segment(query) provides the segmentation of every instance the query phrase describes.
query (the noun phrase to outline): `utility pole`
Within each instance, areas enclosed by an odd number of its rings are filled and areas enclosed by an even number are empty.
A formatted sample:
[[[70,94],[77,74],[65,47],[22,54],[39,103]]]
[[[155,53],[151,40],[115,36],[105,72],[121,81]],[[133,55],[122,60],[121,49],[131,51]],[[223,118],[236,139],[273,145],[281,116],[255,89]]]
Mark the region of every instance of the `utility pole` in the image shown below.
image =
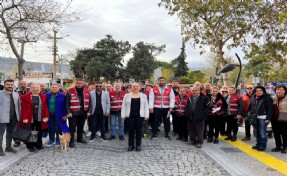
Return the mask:
[[[54,38],[53,36],[54,40],[53,55],[53,82],[56,82],[56,63],[57,49],[57,37],[56,36],[57,32],[58,31],[54,30]]]

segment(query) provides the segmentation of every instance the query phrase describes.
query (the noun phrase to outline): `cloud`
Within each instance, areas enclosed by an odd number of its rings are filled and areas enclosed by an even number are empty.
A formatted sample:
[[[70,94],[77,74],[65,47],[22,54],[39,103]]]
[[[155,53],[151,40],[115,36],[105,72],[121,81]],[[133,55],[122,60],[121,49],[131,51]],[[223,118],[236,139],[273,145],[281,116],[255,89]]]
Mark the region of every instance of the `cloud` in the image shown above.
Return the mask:
[[[133,45],[140,41],[161,45],[166,44],[166,52],[157,57],[159,58],[157,59],[168,62],[177,57],[180,53],[181,44],[182,44],[180,32],[180,22],[176,16],[170,16],[164,8],[158,6],[159,1],[151,0],[95,0],[91,1],[73,0],[71,7],[80,13],[82,18],[87,19],[82,21],[70,24],[60,29],[58,35],[59,37],[69,35],[69,36],[57,41],[59,54],[63,54],[81,48],[87,48],[91,47],[99,40],[104,38],[106,34],[111,34],[114,39],[128,41]],[[51,49],[52,45],[52,40],[38,42],[36,47],[26,48],[25,55],[26,60],[37,61],[52,62],[52,53]],[[196,64],[205,63],[204,56],[199,55],[199,50],[193,49],[190,44],[186,44],[186,48],[187,60],[190,66]]]

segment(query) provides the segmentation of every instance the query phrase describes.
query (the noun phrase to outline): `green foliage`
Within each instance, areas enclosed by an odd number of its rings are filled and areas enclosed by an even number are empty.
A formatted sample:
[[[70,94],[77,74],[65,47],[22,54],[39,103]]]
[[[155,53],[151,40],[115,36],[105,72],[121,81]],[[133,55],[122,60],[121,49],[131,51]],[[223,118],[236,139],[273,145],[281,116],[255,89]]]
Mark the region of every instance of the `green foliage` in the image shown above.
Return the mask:
[[[183,41],[182,45],[181,52],[179,56],[172,61],[174,68],[174,76],[178,78],[179,77],[183,76],[187,76],[188,74],[189,69],[187,65],[187,62],[185,62],[186,56],[185,49],[185,45]]]
[[[131,46],[128,41],[117,41],[113,39],[111,35],[107,35],[106,38],[102,39],[94,44],[94,48],[78,50],[75,60],[70,61],[71,68],[76,76],[77,77],[85,78],[89,80],[94,79],[99,79],[102,77],[107,80],[113,81],[119,79],[123,75],[122,70],[123,72],[123,66],[122,62],[123,58],[130,50]]]
[[[133,56],[128,62],[127,64],[126,71],[130,76],[130,77],[136,81],[145,80],[150,78],[153,72],[157,65],[155,63],[159,64],[163,64],[163,62],[155,62],[155,56],[159,55],[162,52],[164,52],[165,45],[159,46],[155,46],[154,44],[150,44],[142,42],[139,42],[132,48]]]
[[[205,76],[203,72],[199,70],[193,70],[195,71],[191,71],[188,76],[189,76],[189,77],[191,81],[191,83],[193,83],[197,81],[201,82],[204,78]]]
[[[275,42],[279,39],[282,42],[287,30],[286,26],[287,22],[287,14],[286,16],[287,6],[286,1],[249,1],[205,0],[194,0],[190,1],[182,0],[162,0],[158,5],[167,9],[170,15],[177,15],[181,22],[182,28],[182,34],[186,41],[190,39],[193,45],[197,46],[201,49],[201,53],[205,52],[206,45],[210,46],[212,52],[218,53],[218,58],[222,66],[226,65],[226,61],[223,56],[224,52],[224,48],[231,49],[239,46],[243,48],[246,52],[251,50],[255,42],[257,46],[261,43]],[[223,74],[224,78],[224,83],[228,85],[227,75]]]
[[[264,58],[259,55],[254,57],[245,65],[244,69],[245,73],[245,76],[248,76],[253,75],[257,77],[266,77],[269,71],[270,69],[271,71],[271,66],[268,59]]]

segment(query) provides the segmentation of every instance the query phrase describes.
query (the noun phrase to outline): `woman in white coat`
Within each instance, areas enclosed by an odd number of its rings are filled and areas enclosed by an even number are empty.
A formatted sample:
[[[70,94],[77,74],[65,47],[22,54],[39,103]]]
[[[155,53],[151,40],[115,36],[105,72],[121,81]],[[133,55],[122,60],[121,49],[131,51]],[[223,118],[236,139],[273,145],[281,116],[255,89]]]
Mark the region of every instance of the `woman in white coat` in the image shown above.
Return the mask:
[[[128,128],[129,126],[129,135],[128,144],[129,146],[128,151],[131,151],[135,149],[134,140],[135,135],[136,137],[136,151],[141,151],[141,146],[142,132],[143,122],[149,118],[149,110],[148,101],[146,95],[140,92],[140,87],[138,83],[134,83],[133,85],[132,83],[132,92],[126,94],[123,100],[121,115],[121,117],[125,119],[127,118]]]

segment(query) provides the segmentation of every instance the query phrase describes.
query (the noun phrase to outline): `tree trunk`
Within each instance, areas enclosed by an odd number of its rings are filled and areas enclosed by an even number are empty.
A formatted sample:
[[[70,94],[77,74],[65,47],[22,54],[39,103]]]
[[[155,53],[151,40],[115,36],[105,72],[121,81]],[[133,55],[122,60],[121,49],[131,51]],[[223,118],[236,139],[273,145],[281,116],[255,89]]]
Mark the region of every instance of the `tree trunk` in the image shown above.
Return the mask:
[[[222,67],[223,68],[227,63],[228,62],[224,59],[223,55],[224,53],[223,51],[223,47],[221,43],[218,47],[218,49],[217,54]],[[228,75],[227,73],[222,73],[223,81],[224,85],[229,86]]]
[[[23,68],[25,60],[23,59],[19,60],[18,61],[18,79],[19,81],[23,80],[24,74],[24,69]]]

